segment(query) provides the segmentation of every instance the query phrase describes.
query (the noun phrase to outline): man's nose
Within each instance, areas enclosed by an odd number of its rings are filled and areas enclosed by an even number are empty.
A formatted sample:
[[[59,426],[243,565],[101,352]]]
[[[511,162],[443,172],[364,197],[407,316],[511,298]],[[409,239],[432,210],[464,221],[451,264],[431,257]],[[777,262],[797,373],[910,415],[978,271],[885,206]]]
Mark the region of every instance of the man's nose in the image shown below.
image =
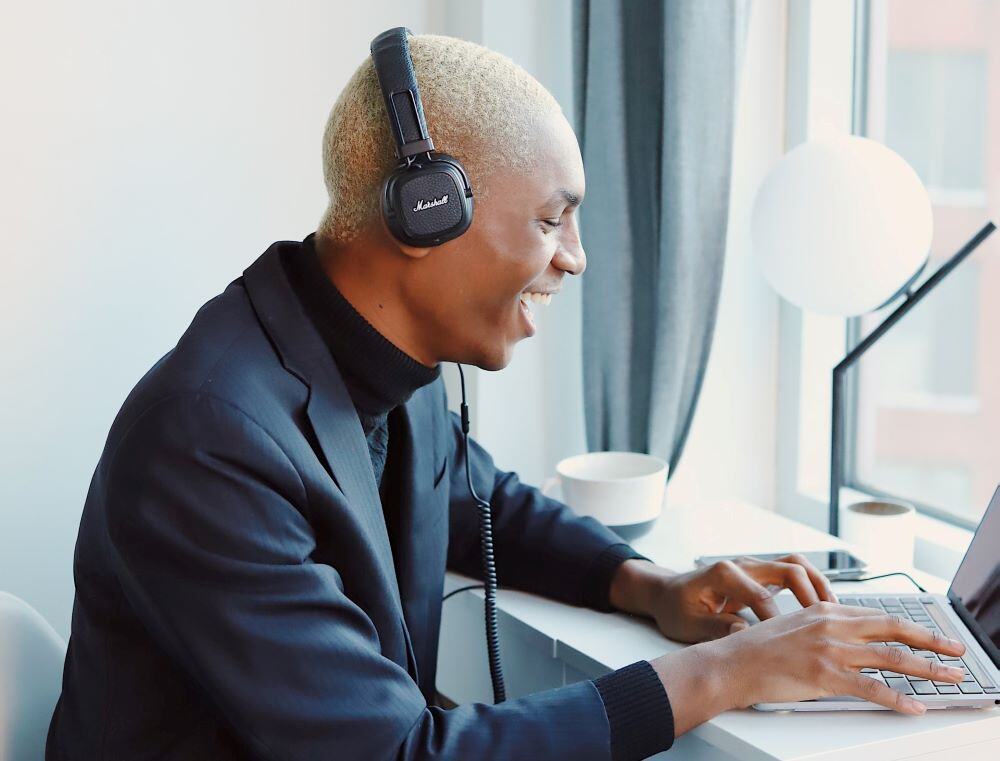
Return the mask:
[[[561,246],[555,257],[554,265],[559,269],[574,275],[579,275],[583,273],[586,268],[586,254],[581,244],[577,241],[572,244],[567,246]]]

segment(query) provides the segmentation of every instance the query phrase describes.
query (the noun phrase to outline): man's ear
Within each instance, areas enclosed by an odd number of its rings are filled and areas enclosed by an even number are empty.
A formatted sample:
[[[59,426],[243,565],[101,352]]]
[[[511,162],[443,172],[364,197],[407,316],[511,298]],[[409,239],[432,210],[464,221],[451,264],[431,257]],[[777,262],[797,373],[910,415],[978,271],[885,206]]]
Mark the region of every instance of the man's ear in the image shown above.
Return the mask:
[[[433,247],[418,247],[412,246],[396,241],[395,243],[399,250],[410,258],[416,259],[420,259],[424,257],[432,251]]]
[[[382,233],[388,241],[405,255],[413,259],[421,259],[431,252],[432,247],[417,247],[408,245],[398,241],[389,229],[383,217],[379,214],[380,225]]]

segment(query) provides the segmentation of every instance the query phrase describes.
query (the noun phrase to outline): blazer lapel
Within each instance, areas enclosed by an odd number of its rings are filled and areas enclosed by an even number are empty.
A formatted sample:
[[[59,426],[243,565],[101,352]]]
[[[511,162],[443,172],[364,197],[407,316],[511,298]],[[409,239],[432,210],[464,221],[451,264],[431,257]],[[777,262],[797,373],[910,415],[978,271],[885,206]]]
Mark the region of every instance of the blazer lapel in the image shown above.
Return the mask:
[[[258,318],[275,345],[285,367],[310,387],[307,413],[332,477],[350,505],[357,510],[369,542],[377,556],[381,582],[391,591],[390,600],[400,627],[400,646],[405,639],[402,608],[387,531],[364,434],[348,392],[326,345],[303,311],[288,281],[280,259],[282,247],[299,247],[297,242],[280,242],[274,244],[244,272],[244,282]]]
[[[405,620],[414,654],[414,677],[430,703],[434,700],[434,664],[438,641],[442,587],[445,569],[448,535],[448,494],[446,473],[442,474],[444,455],[440,432],[437,428],[431,399],[437,398],[429,387],[416,392],[407,403],[390,414],[395,417],[390,429],[392,437],[398,437],[394,446],[394,472],[398,479],[393,510],[395,552]],[[436,484],[436,476],[442,477]]]
[[[379,556],[383,581],[392,590],[393,600],[399,608],[400,596],[383,511],[374,478],[374,474],[366,441],[352,401],[342,379],[331,361],[327,365],[315,368],[307,408],[307,413],[331,473],[350,504],[357,506],[369,540]]]

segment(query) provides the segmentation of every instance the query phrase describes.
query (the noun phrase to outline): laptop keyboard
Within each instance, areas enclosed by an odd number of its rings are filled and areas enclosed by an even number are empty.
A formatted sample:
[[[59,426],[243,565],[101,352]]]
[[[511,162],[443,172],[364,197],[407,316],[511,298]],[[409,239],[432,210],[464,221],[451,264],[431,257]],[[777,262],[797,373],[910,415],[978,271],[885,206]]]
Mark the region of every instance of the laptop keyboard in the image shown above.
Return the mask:
[[[862,673],[885,682],[889,687],[908,695],[915,695],[1000,694],[1000,689],[974,658],[967,653],[964,658],[942,655],[926,650],[910,647],[900,642],[885,642],[888,646],[900,648],[924,658],[937,660],[949,666],[964,668],[965,675],[962,683],[936,682],[887,670],[864,668]],[[943,615],[933,597],[909,596],[861,597],[839,596],[840,604],[868,607],[907,619],[946,636],[953,636],[948,632],[942,631]]]

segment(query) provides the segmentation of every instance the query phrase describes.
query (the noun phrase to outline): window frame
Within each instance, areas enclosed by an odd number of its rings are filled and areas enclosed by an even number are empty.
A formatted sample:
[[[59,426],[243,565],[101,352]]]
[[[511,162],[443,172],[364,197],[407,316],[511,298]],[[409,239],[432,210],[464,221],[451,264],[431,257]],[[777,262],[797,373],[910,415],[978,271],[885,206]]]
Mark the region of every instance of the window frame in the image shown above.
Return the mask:
[[[859,367],[857,363],[848,374],[845,381],[844,487],[878,498],[902,500],[913,504],[917,511],[943,522],[974,531],[979,522],[960,516],[936,506],[913,498],[892,493],[864,481],[858,475],[858,449]],[[886,24],[885,3],[869,0],[856,0],[854,24],[854,59],[852,111],[852,130],[854,134],[865,136],[868,131],[869,87],[873,27],[876,35],[885,35]],[[862,315],[847,320],[846,331],[847,351],[853,350],[864,337]]]
[[[779,306],[778,440],[777,509],[782,514],[825,531],[828,518],[832,369],[860,339],[860,321],[807,313],[782,299]],[[886,19],[872,13],[879,7],[868,0],[855,0],[851,3],[822,0],[803,0],[788,4],[786,80],[786,151],[805,141],[826,135],[856,133],[861,119],[867,119],[867,97],[854,79],[867,71],[868,39]],[[958,565],[973,534],[968,527],[939,517],[919,506],[914,565],[921,570],[947,579]],[[856,373],[848,376],[848,473],[853,470],[855,416],[856,412]],[[841,508],[855,501],[891,496],[850,481],[841,488]],[[802,484],[805,473],[812,473],[811,482]]]

